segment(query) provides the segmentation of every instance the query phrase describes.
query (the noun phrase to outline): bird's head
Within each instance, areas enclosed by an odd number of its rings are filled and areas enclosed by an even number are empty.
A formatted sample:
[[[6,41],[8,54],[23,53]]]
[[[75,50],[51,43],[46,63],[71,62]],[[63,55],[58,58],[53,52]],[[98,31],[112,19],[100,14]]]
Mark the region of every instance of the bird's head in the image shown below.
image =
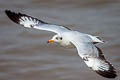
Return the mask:
[[[58,35],[54,35],[52,38],[53,39],[48,40],[48,43],[55,42],[59,43],[64,39],[62,37]]]

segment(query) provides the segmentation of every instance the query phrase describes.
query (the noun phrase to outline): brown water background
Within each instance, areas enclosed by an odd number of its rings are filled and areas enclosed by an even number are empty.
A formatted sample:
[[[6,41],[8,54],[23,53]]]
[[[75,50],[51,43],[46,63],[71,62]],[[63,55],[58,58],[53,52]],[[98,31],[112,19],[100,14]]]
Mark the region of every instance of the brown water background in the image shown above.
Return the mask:
[[[120,80],[120,0],[0,0],[0,80],[109,80],[98,75],[86,66],[86,65],[78,55],[76,49],[66,49],[55,44],[46,44],[46,41],[52,37],[55,34],[50,32],[24,28],[14,23],[8,19],[4,12],[5,9],[9,9],[15,11],[25,13],[47,22],[66,26],[74,30],[80,31],[81,32],[88,33],[93,35],[97,35],[103,38],[106,42],[105,44],[99,44],[98,46],[103,49],[104,53],[105,54],[107,59],[115,66],[117,70],[118,76],[117,78],[112,80]]]

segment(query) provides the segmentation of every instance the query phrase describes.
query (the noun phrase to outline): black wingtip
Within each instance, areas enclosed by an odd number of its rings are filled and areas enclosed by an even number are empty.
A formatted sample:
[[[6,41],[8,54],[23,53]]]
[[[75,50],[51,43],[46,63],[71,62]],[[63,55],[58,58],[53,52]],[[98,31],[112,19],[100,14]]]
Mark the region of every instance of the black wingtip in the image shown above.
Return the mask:
[[[99,70],[96,70],[95,72],[104,77],[109,78],[116,78],[117,76],[116,70],[111,63],[106,60],[101,50],[101,49],[96,46],[97,50],[98,48],[99,55],[99,59],[105,62],[100,65],[102,66],[99,66]],[[105,66],[108,66],[109,68],[107,71]]]
[[[117,76],[116,72],[112,72],[104,71],[97,71],[95,72],[102,76],[108,78],[112,78],[110,79],[115,78],[117,77]]]
[[[36,20],[36,21],[40,21],[38,22],[45,24],[49,24],[41,20],[39,20],[36,18],[34,18],[30,16],[25,14],[12,12],[11,10],[5,10],[6,15],[14,22],[19,24],[20,20],[19,20],[22,16],[26,17],[30,18],[29,17]]]
[[[5,10],[6,15],[14,22],[17,23],[19,23],[19,19],[22,14],[20,13],[16,13],[9,10]]]
[[[117,74],[115,68],[109,63],[108,62],[109,66],[109,70],[105,70],[101,68],[103,70],[99,70],[95,72],[102,76],[108,78],[116,78],[117,76]]]

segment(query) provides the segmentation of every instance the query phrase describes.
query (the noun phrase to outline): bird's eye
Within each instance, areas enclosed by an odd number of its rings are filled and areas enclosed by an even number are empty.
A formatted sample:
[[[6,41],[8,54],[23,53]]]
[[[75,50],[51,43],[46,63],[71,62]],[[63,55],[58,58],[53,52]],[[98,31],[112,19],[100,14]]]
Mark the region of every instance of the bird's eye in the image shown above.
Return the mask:
[[[58,37],[55,38],[58,40]]]
[[[60,37],[60,40],[62,40],[62,37]]]

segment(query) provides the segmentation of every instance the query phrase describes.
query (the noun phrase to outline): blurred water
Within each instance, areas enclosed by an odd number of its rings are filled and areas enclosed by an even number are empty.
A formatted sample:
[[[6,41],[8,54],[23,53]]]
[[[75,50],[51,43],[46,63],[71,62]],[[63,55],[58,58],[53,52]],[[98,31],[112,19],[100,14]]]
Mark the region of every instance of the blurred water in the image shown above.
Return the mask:
[[[47,22],[67,26],[73,30],[77,30],[81,32],[97,35],[103,38],[106,42],[105,44],[99,44],[98,46],[103,49],[107,59],[116,67],[118,74],[118,78],[114,79],[115,80],[120,80],[120,56],[119,52],[120,46],[120,1],[118,0],[0,0],[0,14],[1,12],[0,19],[0,80],[89,80],[109,80],[98,75],[87,67],[78,55],[76,49],[65,49],[55,44],[46,44],[46,41],[51,38],[54,33],[43,31],[36,30],[32,29],[27,29],[15,24],[7,18],[7,17],[4,13],[4,9],[9,9],[15,11],[25,13],[38,18]]]

